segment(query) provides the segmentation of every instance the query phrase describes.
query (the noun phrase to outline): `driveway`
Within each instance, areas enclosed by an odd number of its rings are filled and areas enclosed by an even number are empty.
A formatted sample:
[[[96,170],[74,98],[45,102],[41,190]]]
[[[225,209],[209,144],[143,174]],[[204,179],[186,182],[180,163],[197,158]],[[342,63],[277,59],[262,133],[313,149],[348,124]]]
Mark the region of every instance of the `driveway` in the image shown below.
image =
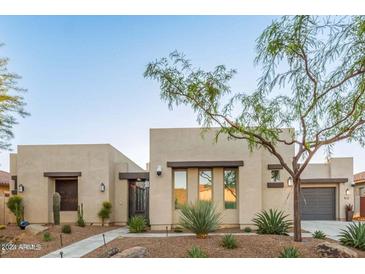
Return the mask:
[[[339,240],[338,234],[339,235],[341,231],[341,230],[346,228],[346,226],[350,224],[350,222],[338,221],[302,221],[302,229],[308,231],[312,233],[317,230],[320,230],[326,234],[328,238],[334,239],[335,240]]]

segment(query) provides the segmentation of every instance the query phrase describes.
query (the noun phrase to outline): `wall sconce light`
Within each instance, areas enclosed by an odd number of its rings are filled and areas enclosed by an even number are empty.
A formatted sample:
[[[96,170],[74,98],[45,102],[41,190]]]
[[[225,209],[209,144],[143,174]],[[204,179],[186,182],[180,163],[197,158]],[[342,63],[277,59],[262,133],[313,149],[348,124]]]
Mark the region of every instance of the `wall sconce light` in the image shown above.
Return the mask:
[[[18,187],[18,191],[19,193],[23,193],[24,191],[24,187],[21,183]]]
[[[348,196],[350,194],[350,190],[348,188],[345,190],[345,194]]]
[[[292,177],[288,177],[287,181],[287,185],[289,186],[293,186],[293,181]]]
[[[105,184],[102,182],[100,185],[100,190],[101,192],[105,192]]]
[[[157,176],[161,176],[162,172],[162,168],[160,164],[159,166],[158,164],[156,172]]]

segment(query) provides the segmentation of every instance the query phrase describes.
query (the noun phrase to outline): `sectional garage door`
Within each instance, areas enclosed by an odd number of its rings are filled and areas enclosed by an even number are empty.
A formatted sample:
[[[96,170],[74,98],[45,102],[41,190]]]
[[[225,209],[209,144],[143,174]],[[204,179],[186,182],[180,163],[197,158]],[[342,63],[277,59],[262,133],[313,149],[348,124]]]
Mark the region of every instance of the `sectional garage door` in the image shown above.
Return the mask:
[[[334,187],[327,188],[301,188],[301,214],[302,220],[336,220],[336,200],[335,195],[336,191]]]

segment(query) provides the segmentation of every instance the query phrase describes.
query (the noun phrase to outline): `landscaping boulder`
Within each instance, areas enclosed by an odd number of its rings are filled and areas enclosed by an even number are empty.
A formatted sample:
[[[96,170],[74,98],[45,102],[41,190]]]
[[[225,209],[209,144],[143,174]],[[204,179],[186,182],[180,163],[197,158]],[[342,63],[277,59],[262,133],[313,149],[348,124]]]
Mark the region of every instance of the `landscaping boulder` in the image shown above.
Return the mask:
[[[123,252],[118,253],[111,258],[144,258],[149,256],[149,253],[147,249],[148,248],[137,246],[121,251]]]
[[[112,257],[120,252],[121,251],[117,248],[111,248],[99,255],[100,258],[108,258]]]
[[[324,242],[322,242],[316,246],[316,250],[318,254],[322,257],[327,258],[357,258],[358,254],[354,251],[349,248],[336,243]]]
[[[48,227],[36,224],[33,224],[26,226],[25,230],[31,234],[36,235],[37,235],[49,229],[48,228]]]

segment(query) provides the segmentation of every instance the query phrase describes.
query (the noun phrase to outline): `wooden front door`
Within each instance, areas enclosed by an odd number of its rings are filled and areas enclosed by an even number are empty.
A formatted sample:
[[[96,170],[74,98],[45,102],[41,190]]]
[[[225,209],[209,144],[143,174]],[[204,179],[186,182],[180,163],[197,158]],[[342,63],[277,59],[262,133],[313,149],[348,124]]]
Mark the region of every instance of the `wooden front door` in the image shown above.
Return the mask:
[[[135,215],[144,215],[147,219],[147,196],[148,188],[144,187],[144,182],[138,182],[135,180],[129,180],[129,192],[128,190],[129,198],[129,218],[133,217]]]
[[[61,197],[61,201],[60,210],[63,211],[77,211],[78,205],[78,190],[77,179],[75,180],[68,180],[56,179],[55,184],[55,191],[59,193]]]
[[[364,197],[360,197],[360,215],[361,217],[365,217],[365,195]]]

